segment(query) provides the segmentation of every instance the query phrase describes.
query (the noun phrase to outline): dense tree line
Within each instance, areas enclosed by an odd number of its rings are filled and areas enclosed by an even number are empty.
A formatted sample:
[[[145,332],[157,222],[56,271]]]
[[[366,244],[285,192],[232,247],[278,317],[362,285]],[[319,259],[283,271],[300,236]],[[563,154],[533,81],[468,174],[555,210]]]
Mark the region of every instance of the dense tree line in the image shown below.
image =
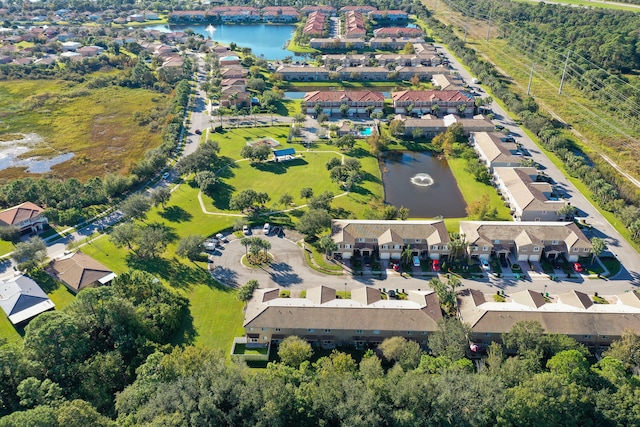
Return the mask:
[[[62,406],[74,405],[94,407],[103,414],[114,416],[114,394],[135,380],[137,369],[148,356],[168,342],[180,328],[187,309],[187,299],[168,289],[149,273],[133,271],[118,276],[111,286],[83,290],[65,310],[42,313],[26,326],[23,344],[19,345],[0,343],[0,358],[3,368],[0,372],[0,414],[5,415],[15,411],[28,410],[45,413],[39,425],[57,425],[45,422]],[[0,425],[33,425],[8,420],[21,419],[21,414],[0,420]],[[51,280],[43,271],[35,271],[34,275],[44,284]],[[74,399],[83,399],[91,404],[73,403]]]
[[[423,426],[428,425],[451,426],[634,426],[640,418],[640,387],[633,373],[638,370],[640,343],[639,336],[628,332],[596,362],[582,346],[566,336],[544,335],[538,322],[520,322],[504,337],[505,347],[492,343],[482,359],[467,359],[468,329],[456,319],[447,319],[429,338],[430,353],[423,352],[417,343],[396,337],[385,340],[375,352],[369,350],[356,360],[350,354],[337,351],[311,361],[314,350],[303,340],[292,336],[284,340],[277,351],[280,361],[271,363],[263,370],[249,370],[241,363],[228,363],[222,354],[199,347],[160,349],[150,354],[136,371],[135,380],[115,397],[115,416],[119,426],[180,426],[203,425],[234,426]],[[32,420],[32,426],[59,425],[50,421],[60,414],[60,406],[76,407],[72,414],[82,413],[99,425],[108,425],[109,420],[102,418],[87,402],[69,401],[55,382],[30,377],[17,369],[18,362],[27,363],[18,348],[3,346],[0,355],[10,362],[9,369],[22,375],[3,377],[13,386],[6,395],[21,411],[0,419],[0,426],[15,425],[17,421]]]

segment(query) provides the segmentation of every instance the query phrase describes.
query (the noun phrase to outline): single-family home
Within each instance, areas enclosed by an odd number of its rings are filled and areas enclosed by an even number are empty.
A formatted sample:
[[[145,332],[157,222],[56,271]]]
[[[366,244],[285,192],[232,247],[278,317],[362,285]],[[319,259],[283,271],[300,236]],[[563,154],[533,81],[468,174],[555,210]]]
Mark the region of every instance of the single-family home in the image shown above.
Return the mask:
[[[346,115],[351,116],[369,115],[369,109],[373,112],[382,112],[384,105],[384,96],[381,92],[365,91],[316,91],[306,93],[303,99],[306,114],[316,115],[319,107],[325,113],[329,115],[338,115],[343,114],[344,109],[343,105],[347,105]]]
[[[104,50],[104,48],[99,46],[84,46],[82,47],[77,49],[76,52],[80,54],[84,57],[94,57],[101,54]]]
[[[487,167],[491,172],[496,167],[519,167],[523,158],[516,143],[511,142],[507,142],[507,136],[501,133],[493,132],[475,132],[470,135],[470,141],[478,154],[480,159]]]
[[[545,181],[537,181],[538,171],[533,167],[495,167],[494,174],[498,188],[509,204],[515,221],[549,221],[566,220],[565,216],[560,216],[559,211],[571,203],[554,194],[553,185]]]
[[[47,224],[48,226],[48,219],[42,215],[44,209],[34,203],[28,202],[21,203],[23,204],[12,207],[0,212],[0,226],[14,226],[18,228],[21,233],[36,233],[42,231]]]
[[[438,112],[446,114],[464,114],[473,114],[475,104],[473,96],[466,92],[457,90],[435,90],[419,91],[405,90],[407,91],[393,92],[391,95],[395,112],[399,114],[417,113],[418,115],[427,114],[438,114]],[[410,107],[411,111],[407,111]]]
[[[78,42],[66,41],[62,43],[61,44],[61,48],[63,52],[74,52],[79,48],[83,45],[82,44]]]
[[[460,233],[464,235],[468,243],[467,254],[470,258],[487,259],[493,257],[512,258],[518,261],[540,261],[544,256],[548,259],[563,258],[570,262],[577,262],[580,257],[587,256],[591,253],[592,247],[591,242],[574,222],[545,222],[477,221],[460,221]]]
[[[443,255],[448,255],[450,238],[443,220],[405,221],[366,220],[332,220],[331,238],[339,246],[333,253],[344,259],[349,259],[359,256],[370,256],[377,252],[380,259],[400,260],[403,251],[409,246],[413,255],[422,258],[438,259]]]
[[[49,265],[47,269],[48,273],[68,287],[73,293],[77,293],[86,288],[95,287],[108,284],[117,276],[112,271],[91,257],[81,252],[75,252],[53,260]]]
[[[2,280],[0,280],[0,305],[12,324],[16,325],[24,323],[36,316],[46,311],[54,309],[55,305],[47,295],[34,280],[26,276],[22,275]]]
[[[618,295],[616,303],[604,304],[594,304],[589,295],[575,290],[568,290],[559,294],[553,300],[547,299],[539,292],[525,290],[512,293],[506,302],[495,302],[491,295],[486,295],[480,291],[468,289],[460,293],[458,297],[459,312],[462,320],[471,326],[470,338],[472,342],[485,345],[495,342],[502,343],[504,334],[510,332],[515,323],[525,321],[538,321],[546,334],[559,334],[566,335],[587,346],[592,350],[610,345],[612,341],[620,339],[626,329],[640,331],[640,300],[636,291]]]
[[[337,299],[335,289],[324,286],[308,289],[304,298],[279,298],[279,288],[257,289],[247,306],[243,325],[248,343],[278,343],[288,336],[299,336],[313,345],[328,348],[350,345],[360,347],[377,346],[386,338],[401,336],[417,342],[422,346],[426,346],[429,334],[437,330],[438,322],[443,318],[439,301],[434,291],[408,291],[406,300],[383,299],[379,289],[364,286],[351,290],[351,299]]]

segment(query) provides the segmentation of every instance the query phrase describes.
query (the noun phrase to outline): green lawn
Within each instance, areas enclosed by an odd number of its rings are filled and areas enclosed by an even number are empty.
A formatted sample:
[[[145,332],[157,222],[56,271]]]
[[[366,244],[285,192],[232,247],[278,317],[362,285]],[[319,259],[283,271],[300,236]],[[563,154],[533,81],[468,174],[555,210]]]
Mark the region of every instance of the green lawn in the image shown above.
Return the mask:
[[[467,161],[460,158],[450,158],[448,161],[450,168],[457,182],[459,188],[467,204],[471,203],[479,198],[483,195],[487,194],[490,198],[491,206],[494,206],[498,212],[497,220],[511,220],[509,208],[505,207],[502,199],[497,193],[496,189],[489,185],[476,181],[472,175],[465,171]]]
[[[13,251],[14,247],[14,245],[10,242],[2,240],[0,240],[0,256],[1,256],[8,253]]]
[[[242,303],[236,299],[236,291],[215,282],[206,269],[206,263],[194,263],[175,256],[175,252],[179,238],[193,234],[210,235],[229,228],[235,218],[215,215],[207,215],[202,212],[197,200],[197,190],[184,184],[173,192],[171,199],[165,208],[154,208],[145,219],[146,224],[163,223],[175,234],[175,239],[167,248],[161,259],[153,260],[139,260],[123,248],[116,248],[107,237],[100,238],[83,247],[82,251],[93,257],[117,273],[133,268],[148,271],[160,278],[164,284],[184,294],[190,300],[190,311],[180,334],[175,338],[174,343],[193,343],[223,350],[228,353],[234,336],[242,335]]]

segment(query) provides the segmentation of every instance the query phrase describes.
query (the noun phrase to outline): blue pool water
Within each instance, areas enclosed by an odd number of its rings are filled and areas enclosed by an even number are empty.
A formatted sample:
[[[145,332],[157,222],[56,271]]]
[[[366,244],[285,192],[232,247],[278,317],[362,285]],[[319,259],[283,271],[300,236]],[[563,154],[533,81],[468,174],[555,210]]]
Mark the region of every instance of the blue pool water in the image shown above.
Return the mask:
[[[364,136],[368,136],[372,135],[373,131],[371,127],[369,127],[360,131],[360,135]]]

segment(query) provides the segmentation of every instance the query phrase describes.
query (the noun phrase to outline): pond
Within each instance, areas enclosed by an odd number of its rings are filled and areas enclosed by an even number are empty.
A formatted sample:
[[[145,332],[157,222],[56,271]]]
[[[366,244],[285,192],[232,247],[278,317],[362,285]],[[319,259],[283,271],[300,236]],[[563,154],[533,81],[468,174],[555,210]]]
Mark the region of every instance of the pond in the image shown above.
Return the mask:
[[[17,135],[18,139],[0,141],[0,171],[13,167],[25,168],[27,173],[46,173],[51,172],[51,167],[69,160],[74,157],[74,153],[63,153],[50,158],[46,158],[39,156],[27,157],[29,152],[42,143],[43,139],[38,134],[27,134],[25,135]]]
[[[435,156],[428,152],[392,152],[387,153],[379,162],[382,173],[386,202],[395,206],[409,208],[411,217],[420,218],[432,218],[440,216],[447,218],[460,218],[466,216],[466,204],[446,160]]]
[[[246,47],[251,48],[253,53],[257,56],[264,55],[265,59],[274,60],[278,60],[295,55],[286,49],[285,45],[292,35],[296,27],[291,25],[258,24],[240,25],[230,25],[220,24],[210,28],[206,25],[157,25],[144,27],[148,30],[156,30],[164,32],[183,31],[190,28],[195,32],[222,44],[228,45],[233,42],[240,47]]]

